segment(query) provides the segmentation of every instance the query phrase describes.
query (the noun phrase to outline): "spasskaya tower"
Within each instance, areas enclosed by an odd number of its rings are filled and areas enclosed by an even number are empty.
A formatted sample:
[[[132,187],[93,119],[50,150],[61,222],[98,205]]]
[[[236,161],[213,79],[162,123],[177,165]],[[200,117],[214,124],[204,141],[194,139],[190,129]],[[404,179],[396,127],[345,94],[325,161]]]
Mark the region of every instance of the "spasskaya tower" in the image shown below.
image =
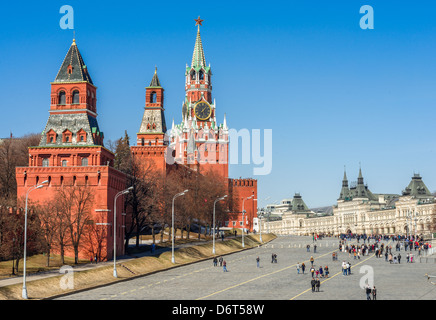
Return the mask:
[[[211,170],[224,178],[228,177],[228,129],[225,116],[222,124],[217,123],[215,99],[212,99],[212,71],[209,63],[207,66],[200,31],[200,27],[203,21],[199,16],[196,20],[197,33],[190,67],[186,64],[185,77],[185,97],[182,104],[182,122],[176,126],[173,119],[170,137],[170,147],[175,150],[175,161],[188,166],[193,169],[198,171],[203,174]]]

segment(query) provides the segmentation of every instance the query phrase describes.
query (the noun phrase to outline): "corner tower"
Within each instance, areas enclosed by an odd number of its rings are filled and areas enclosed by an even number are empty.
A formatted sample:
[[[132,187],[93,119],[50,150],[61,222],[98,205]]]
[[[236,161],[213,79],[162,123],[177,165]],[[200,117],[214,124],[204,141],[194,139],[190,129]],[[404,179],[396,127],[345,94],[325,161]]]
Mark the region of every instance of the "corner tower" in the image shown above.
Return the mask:
[[[58,190],[63,189],[69,192],[81,192],[77,190],[86,188],[91,195],[92,200],[87,209],[86,237],[95,242],[81,245],[79,249],[79,258],[89,259],[90,255],[97,254],[99,260],[113,259],[114,227],[119,229],[117,233],[117,255],[124,254],[123,237],[119,223],[115,226],[113,222],[114,202],[114,196],[120,191],[126,188],[127,179],[125,174],[113,168],[114,154],[103,146],[103,134],[100,130],[97,119],[97,105],[96,88],[93,83],[87,67],[80,53],[75,40],[71,45],[51,86],[51,99],[48,120],[44,129],[38,146],[29,147],[29,162],[27,167],[16,167],[17,193],[18,198],[25,196],[27,191],[32,187],[43,181],[48,181],[44,188],[33,191],[30,199],[37,203],[52,202],[58,195]],[[117,205],[117,222],[122,221],[123,202],[121,198]],[[94,238],[93,228],[98,229],[101,239]],[[74,256],[74,252],[66,252],[66,256]]]

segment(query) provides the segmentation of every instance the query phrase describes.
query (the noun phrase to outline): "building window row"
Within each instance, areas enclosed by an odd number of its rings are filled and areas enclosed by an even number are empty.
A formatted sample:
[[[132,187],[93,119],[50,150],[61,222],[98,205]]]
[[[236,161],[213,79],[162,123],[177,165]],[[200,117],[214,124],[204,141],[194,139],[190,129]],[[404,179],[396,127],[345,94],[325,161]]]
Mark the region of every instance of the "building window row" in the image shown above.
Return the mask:
[[[66,92],[62,90],[58,94],[58,104],[61,105],[65,105],[66,103]],[[79,92],[78,90],[74,90],[72,93],[72,104],[79,104],[80,102],[80,97]]]
[[[47,157],[42,159],[42,166],[44,167],[48,167],[50,166],[49,157]],[[81,166],[88,166],[88,157],[82,157],[81,160]],[[68,160],[64,159],[62,159],[60,163],[62,167],[67,167],[68,165]]]
[[[62,136],[62,142],[65,143],[72,143],[73,133],[67,129],[63,131]],[[52,129],[47,132],[47,143],[56,143],[57,137],[57,133]],[[82,129],[81,129],[76,133],[77,141],[78,142],[86,142],[87,138],[87,132]]]
[[[57,96],[57,104],[60,105],[66,105],[67,103],[67,94],[65,90],[60,90]],[[71,94],[71,103],[74,104],[80,104],[80,94],[79,90],[75,89]],[[93,91],[88,90],[87,93],[89,103],[93,106],[94,106],[95,102],[95,95]]]

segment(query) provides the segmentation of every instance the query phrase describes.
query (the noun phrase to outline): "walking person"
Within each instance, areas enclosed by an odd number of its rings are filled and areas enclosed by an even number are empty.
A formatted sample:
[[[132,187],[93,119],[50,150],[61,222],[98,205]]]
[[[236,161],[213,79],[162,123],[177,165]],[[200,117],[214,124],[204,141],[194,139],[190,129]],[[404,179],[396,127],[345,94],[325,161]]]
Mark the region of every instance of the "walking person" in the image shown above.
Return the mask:
[[[312,277],[313,279],[314,277],[315,270],[312,266],[310,270]]]
[[[347,274],[347,270],[345,261],[343,261],[342,266],[342,271],[344,276],[348,275]]]
[[[257,268],[259,268],[260,259],[259,256],[256,258]]]
[[[372,293],[373,300],[378,300],[376,299],[377,293],[377,291],[375,286],[373,286]]]
[[[296,266],[297,270],[297,274],[300,274],[300,265],[298,261]]]
[[[311,284],[312,292],[316,292],[315,291],[316,282],[314,278],[312,276]]]
[[[226,261],[224,259],[223,264],[223,272],[228,272],[227,267]]]
[[[314,260],[313,256],[312,255],[310,259],[311,265],[312,266],[313,266]]]
[[[316,287],[316,291],[319,292],[320,286],[320,281],[318,278],[314,281],[316,281],[315,285]]]
[[[221,268],[223,264],[223,259],[220,255],[219,262]]]
[[[305,271],[305,266],[304,261],[301,266],[302,271],[303,275]]]

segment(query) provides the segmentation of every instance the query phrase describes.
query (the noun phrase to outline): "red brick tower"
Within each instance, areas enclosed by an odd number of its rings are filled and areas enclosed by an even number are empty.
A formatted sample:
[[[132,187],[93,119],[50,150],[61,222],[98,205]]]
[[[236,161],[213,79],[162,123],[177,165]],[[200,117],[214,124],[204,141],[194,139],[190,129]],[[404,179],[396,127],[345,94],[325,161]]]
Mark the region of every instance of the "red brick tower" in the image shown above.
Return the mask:
[[[137,134],[137,145],[131,147],[132,154],[135,159],[141,161],[144,167],[151,166],[155,169],[164,173],[166,167],[165,156],[165,152],[168,144],[165,140],[166,126],[164,111],[164,90],[160,83],[157,73],[157,67],[149,86],[146,87],[144,112],[139,131]]]
[[[182,123],[178,125],[174,125],[174,121],[171,129],[170,144],[171,148],[175,151],[175,161],[188,166],[204,174],[209,171],[213,171],[224,179],[228,178],[228,129],[225,116],[223,124],[218,126],[216,116],[216,104],[214,99],[212,102],[212,72],[210,66],[207,66],[200,34],[200,26],[203,20],[198,17],[196,25],[198,26],[191,66],[186,66],[185,77],[185,97],[182,107]]]
[[[94,196],[88,224],[93,225],[97,228],[107,228],[101,234],[107,235],[102,244],[104,248],[100,255],[99,259],[109,259],[113,257],[113,214],[114,197],[116,193],[126,188],[126,176],[112,167],[114,156],[103,144],[103,134],[100,130],[97,122],[96,89],[91,79],[90,75],[74,39],[55,78],[51,85],[51,101],[48,120],[45,128],[42,133],[39,146],[29,147],[29,167],[16,167],[16,173],[18,198],[25,196],[28,189],[45,180],[49,181],[47,187],[33,191],[30,195],[31,199],[41,202],[52,201],[56,195],[57,190],[65,186],[87,186]],[[124,254],[123,235],[120,223],[117,227],[117,255]],[[87,258],[94,254],[92,246],[80,248],[80,258]],[[117,200],[117,221],[122,223],[123,198]]]

